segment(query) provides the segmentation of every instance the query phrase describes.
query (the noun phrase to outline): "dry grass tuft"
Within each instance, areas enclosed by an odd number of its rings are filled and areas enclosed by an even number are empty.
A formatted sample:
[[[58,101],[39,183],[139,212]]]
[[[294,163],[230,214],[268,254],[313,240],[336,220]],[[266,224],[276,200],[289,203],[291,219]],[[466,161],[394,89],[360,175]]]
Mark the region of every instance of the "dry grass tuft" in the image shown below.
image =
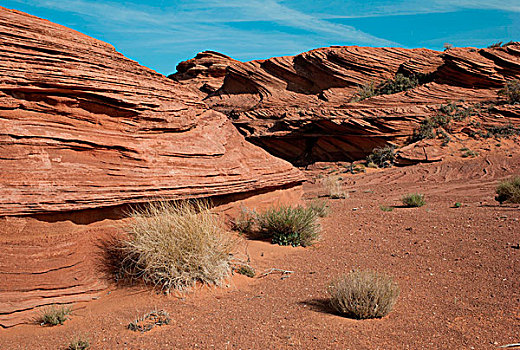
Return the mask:
[[[43,325],[53,326],[60,325],[64,323],[68,319],[68,315],[72,313],[71,307],[63,306],[51,305],[51,306],[44,308],[37,320],[40,325],[45,326]]]
[[[362,271],[355,271],[339,277],[330,284],[329,289],[331,307],[339,313],[345,316],[358,319],[379,318],[386,316],[392,309],[399,295],[399,289],[397,285],[391,277],[368,270]]]
[[[322,218],[328,216],[330,212],[330,208],[327,201],[323,200],[315,199],[311,201],[311,202],[307,204],[307,208],[308,208],[315,212],[316,215]]]
[[[86,339],[83,338],[79,336],[78,336],[72,340],[67,348],[67,350],[85,350],[90,349],[90,342]]]
[[[258,215],[256,211],[248,209],[249,208],[241,207],[240,213],[238,217],[232,221],[232,229],[242,234],[250,235],[255,231],[255,227],[256,219]]]
[[[520,203],[520,176],[514,176],[507,180],[500,182],[496,189],[497,196],[494,198],[501,204],[504,202],[516,203]]]
[[[343,188],[343,184],[342,179],[340,176],[334,175],[332,175],[327,177],[322,180],[322,183],[325,188],[327,192],[327,194],[330,198],[335,199],[346,198],[347,196]]]
[[[231,251],[235,245],[235,241],[229,233],[225,231],[218,217],[210,212],[209,203],[202,201],[183,202],[175,203],[162,201],[134,210],[131,214],[132,219],[130,224],[126,227],[129,237],[121,243],[122,259],[121,268],[124,275],[133,278],[141,278],[164,291],[189,289],[197,282],[219,285],[229,274],[230,270]]]

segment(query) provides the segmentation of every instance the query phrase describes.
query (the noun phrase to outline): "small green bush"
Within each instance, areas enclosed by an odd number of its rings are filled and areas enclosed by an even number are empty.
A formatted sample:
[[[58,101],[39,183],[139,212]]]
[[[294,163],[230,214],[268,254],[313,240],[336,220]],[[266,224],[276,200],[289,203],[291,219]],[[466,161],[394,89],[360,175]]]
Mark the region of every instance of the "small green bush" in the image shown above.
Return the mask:
[[[72,340],[67,348],[67,350],[85,350],[90,349],[90,344],[88,340],[80,337],[78,337]]]
[[[386,275],[367,270],[363,271],[355,271],[339,277],[330,284],[328,290],[331,297],[330,302],[333,309],[339,313],[345,316],[358,319],[379,318],[386,316],[393,308],[397,300],[399,293],[399,288],[392,278]]]
[[[382,206],[381,204],[380,209],[385,212],[390,212],[394,210],[394,207],[388,206]]]
[[[501,204],[505,202],[516,203],[520,203],[520,176],[514,176],[507,180],[500,182],[496,189],[496,195],[495,200]]]
[[[321,217],[325,217],[329,214],[330,210],[330,208],[327,201],[315,199],[308,204],[307,207],[313,211],[317,216]]]
[[[454,208],[458,208],[462,207],[462,203],[458,202],[455,202],[454,207]]]
[[[415,193],[411,193],[413,194],[408,194],[403,196],[401,200],[402,200],[403,205],[407,207],[420,207],[426,204],[423,194]]]
[[[397,73],[393,79],[389,79],[387,80],[377,88],[376,92],[378,95],[387,94],[393,94],[404,91],[412,89],[418,86],[419,82],[418,78],[413,75],[409,77],[405,76],[401,73]]]
[[[472,150],[468,150],[462,154],[463,159],[464,158],[468,158],[469,157],[473,158],[477,156],[478,156],[478,152]]]
[[[319,238],[320,228],[317,222],[317,214],[310,208],[305,208],[301,206],[292,207],[282,205],[282,206],[271,208],[258,215],[258,224],[263,235],[272,238],[272,244],[299,246],[309,246],[316,242]]]
[[[372,152],[366,159],[368,164],[372,163],[380,167],[389,167],[393,165],[395,161],[395,146],[384,146],[386,147],[375,148]]]
[[[515,79],[507,82],[502,90],[499,91],[499,95],[503,95],[507,98],[508,102],[512,104],[520,102],[520,81],[519,79]]]
[[[41,326],[45,325],[54,326],[63,324],[68,318],[67,316],[71,314],[72,311],[70,307],[53,305],[52,306],[45,308],[42,312],[38,320]]]

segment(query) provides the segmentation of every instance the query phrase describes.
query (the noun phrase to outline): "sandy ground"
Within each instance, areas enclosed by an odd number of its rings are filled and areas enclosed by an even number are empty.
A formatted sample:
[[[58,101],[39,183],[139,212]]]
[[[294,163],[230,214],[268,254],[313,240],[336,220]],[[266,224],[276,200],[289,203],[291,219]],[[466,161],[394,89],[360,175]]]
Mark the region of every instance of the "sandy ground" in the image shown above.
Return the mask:
[[[246,249],[259,273],[271,267],[295,271],[284,279],[279,273],[252,279],[236,274],[223,288],[203,288],[182,296],[160,295],[141,287],[112,287],[96,301],[74,304],[72,318],[62,326],[50,327],[26,325],[0,330],[0,349],[65,349],[73,336],[80,335],[90,340],[93,349],[416,349],[492,349],[505,344],[520,342],[520,209],[518,205],[499,205],[494,200],[494,189],[498,180],[520,172],[520,153],[504,151],[486,154],[472,159],[454,158],[445,162],[373,171],[366,174],[344,175],[345,187],[349,194],[347,199],[330,200],[331,214],[322,220],[322,241],[311,248],[278,247],[262,241],[249,241]],[[353,320],[336,315],[328,308],[326,288],[330,280],[339,274],[358,268],[370,268],[394,276],[400,287],[401,294],[394,310],[385,318],[373,320]],[[125,327],[135,318],[154,309],[164,309],[171,315],[172,323],[144,333],[130,331]],[[381,211],[380,206],[399,206],[401,195],[418,191],[426,195],[427,204],[420,208],[396,208],[390,212]],[[309,182],[305,184],[306,198],[316,197],[323,192],[317,177],[341,168],[308,170]],[[462,208],[452,208],[454,202],[462,202]]]

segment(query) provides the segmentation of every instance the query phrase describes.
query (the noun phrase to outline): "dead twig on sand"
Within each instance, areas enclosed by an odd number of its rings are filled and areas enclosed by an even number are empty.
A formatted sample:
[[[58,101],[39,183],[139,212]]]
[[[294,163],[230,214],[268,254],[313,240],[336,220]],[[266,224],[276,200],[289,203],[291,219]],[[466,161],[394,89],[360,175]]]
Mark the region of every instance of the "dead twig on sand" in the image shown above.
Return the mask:
[[[274,273],[281,273],[282,277],[280,278],[283,279],[290,277],[290,274],[294,273],[294,271],[285,270],[276,268],[270,268],[258,276],[258,278],[266,277],[267,276]]]
[[[511,344],[507,344],[499,347],[502,348],[507,348],[516,347],[520,347],[520,343],[515,343]]]

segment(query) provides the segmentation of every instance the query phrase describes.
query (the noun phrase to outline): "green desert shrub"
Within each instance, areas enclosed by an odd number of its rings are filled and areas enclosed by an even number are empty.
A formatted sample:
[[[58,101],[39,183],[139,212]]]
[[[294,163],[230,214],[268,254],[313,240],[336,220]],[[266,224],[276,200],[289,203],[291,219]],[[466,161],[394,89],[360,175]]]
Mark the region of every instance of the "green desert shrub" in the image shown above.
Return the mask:
[[[403,196],[401,200],[402,200],[403,205],[407,207],[420,207],[426,204],[423,194],[415,193],[410,193],[412,194],[407,194]]]
[[[230,272],[230,254],[236,242],[229,233],[225,231],[218,217],[210,212],[210,207],[208,203],[203,201],[191,201],[175,203],[162,201],[136,209],[131,214],[131,220],[127,227],[128,237],[123,243],[121,249],[123,253],[122,269],[126,275],[132,278],[141,278],[145,281],[154,285],[164,291],[189,289],[197,282],[212,284],[219,284]]]
[[[306,208],[302,206],[296,206],[294,207],[282,205],[281,206],[269,208],[258,216],[258,224],[263,235],[272,238],[272,244],[299,246],[309,246],[316,242],[319,238],[320,232],[320,227],[317,221],[318,215],[310,208]]]
[[[314,212],[317,216],[321,217],[325,217],[329,214],[330,210],[330,208],[327,201],[315,199],[308,204],[307,207]]]
[[[468,158],[469,157],[473,158],[478,156],[478,152],[472,150],[468,150],[462,154],[463,159],[464,158]]]
[[[368,164],[372,163],[380,167],[388,167],[393,165],[395,161],[395,146],[384,146],[386,147],[381,147],[373,149],[372,153],[366,158]]]
[[[506,124],[504,125],[499,125],[491,126],[486,128],[487,131],[489,136],[492,136],[496,138],[508,138],[512,136],[519,135],[520,135],[520,128],[516,128],[511,124]]]
[[[63,324],[68,318],[72,311],[70,307],[64,306],[52,305],[45,308],[41,313],[38,319],[39,325],[45,325],[54,326]]]
[[[393,79],[389,79],[387,80],[377,88],[377,94],[381,95],[382,94],[393,94],[404,91],[412,89],[419,85],[419,81],[417,77],[412,75],[408,77],[398,72]]]
[[[508,81],[505,85],[504,88],[499,91],[499,94],[504,96],[507,98],[508,102],[512,104],[520,102],[520,80],[518,79]]]
[[[355,271],[348,274],[340,276],[329,285],[328,291],[330,295],[330,304],[335,311],[347,317],[359,319],[378,318],[384,317],[391,311],[395,304],[399,294],[399,288],[392,278],[386,275],[369,270]]]
[[[456,208],[461,208],[462,207],[462,203],[458,202],[455,202],[453,207]]]
[[[501,204],[505,202],[516,203],[520,203],[520,176],[515,176],[501,182],[500,182],[496,189],[496,195],[495,200]]]
[[[380,211],[381,210],[385,212],[389,212],[393,211],[394,207],[389,206],[385,206],[381,205],[380,207]]]

